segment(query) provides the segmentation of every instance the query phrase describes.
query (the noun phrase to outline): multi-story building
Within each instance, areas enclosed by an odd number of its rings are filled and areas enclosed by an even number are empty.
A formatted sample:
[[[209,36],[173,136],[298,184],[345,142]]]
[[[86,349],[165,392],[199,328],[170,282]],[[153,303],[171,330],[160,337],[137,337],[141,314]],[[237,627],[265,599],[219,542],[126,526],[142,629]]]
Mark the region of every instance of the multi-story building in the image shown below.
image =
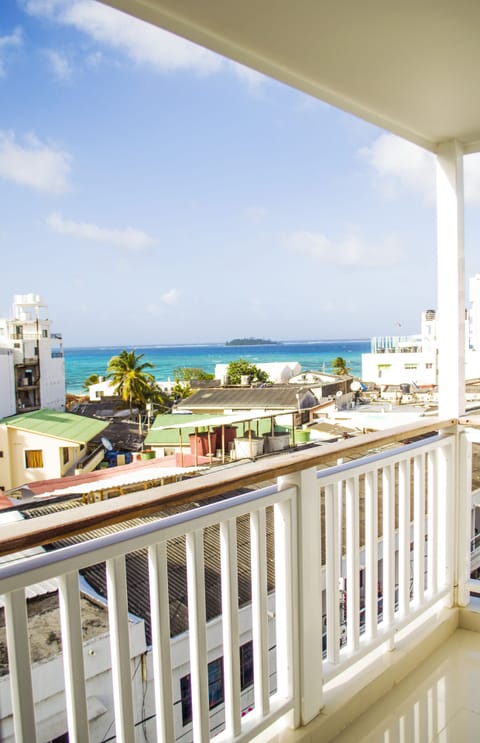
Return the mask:
[[[371,339],[371,352],[362,356],[362,379],[380,385],[396,385],[404,383],[410,384],[414,387],[427,387],[436,385],[438,380],[438,341],[440,321],[435,310],[429,309],[422,313],[421,328],[420,334],[405,336],[397,336],[375,337]],[[476,274],[469,280],[470,306],[465,312],[465,376],[467,380],[480,378],[480,274]]]
[[[62,338],[60,334],[51,332],[51,322],[48,317],[48,307],[38,294],[14,295],[11,318],[0,318],[0,373],[2,381],[0,388],[0,417],[47,408],[58,410],[65,410],[65,374]]]

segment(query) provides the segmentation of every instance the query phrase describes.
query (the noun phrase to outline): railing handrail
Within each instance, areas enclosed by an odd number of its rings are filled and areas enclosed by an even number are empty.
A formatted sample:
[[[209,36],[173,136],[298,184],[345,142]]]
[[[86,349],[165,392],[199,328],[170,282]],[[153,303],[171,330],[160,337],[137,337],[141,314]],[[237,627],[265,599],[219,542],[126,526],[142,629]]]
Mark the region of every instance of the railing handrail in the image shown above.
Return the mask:
[[[453,419],[430,418],[427,422],[410,423],[383,431],[376,432],[314,448],[284,454],[228,468],[218,468],[199,477],[146,490],[125,494],[120,498],[84,505],[80,508],[13,523],[0,529],[0,556],[40,546],[115,524],[125,522],[140,516],[157,514],[163,509],[200,501],[228,493],[241,483],[242,487],[253,485],[312,468],[336,463],[337,459],[366,452],[377,446],[381,446],[449,428],[458,422]]]
[[[238,495],[231,499],[212,504],[205,505],[200,508],[175,514],[156,520],[133,526],[128,530],[121,530],[54,550],[37,554],[22,560],[12,561],[0,566],[0,594],[47,580],[74,570],[78,571],[92,564],[144,548],[150,545],[154,533],[156,543],[182,535],[197,528],[198,522],[212,521],[216,523],[222,520],[222,514],[228,512],[230,519],[250,512],[252,504],[261,500],[263,508],[287,498],[291,488],[286,487],[280,491],[279,486],[275,485]]]

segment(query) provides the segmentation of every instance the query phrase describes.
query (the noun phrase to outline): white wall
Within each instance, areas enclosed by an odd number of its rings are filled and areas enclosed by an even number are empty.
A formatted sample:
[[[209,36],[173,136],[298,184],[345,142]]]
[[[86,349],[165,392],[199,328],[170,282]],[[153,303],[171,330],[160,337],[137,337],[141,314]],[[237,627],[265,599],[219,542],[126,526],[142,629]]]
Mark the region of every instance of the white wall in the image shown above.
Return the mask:
[[[407,383],[414,383],[419,386],[436,385],[436,357],[434,353],[389,353],[373,354],[362,354],[362,379],[367,382],[372,382],[378,385],[383,385]],[[429,363],[432,368],[426,368]]]
[[[13,353],[8,349],[0,348],[0,418],[6,417],[15,414],[16,410],[14,373],[13,360]]]

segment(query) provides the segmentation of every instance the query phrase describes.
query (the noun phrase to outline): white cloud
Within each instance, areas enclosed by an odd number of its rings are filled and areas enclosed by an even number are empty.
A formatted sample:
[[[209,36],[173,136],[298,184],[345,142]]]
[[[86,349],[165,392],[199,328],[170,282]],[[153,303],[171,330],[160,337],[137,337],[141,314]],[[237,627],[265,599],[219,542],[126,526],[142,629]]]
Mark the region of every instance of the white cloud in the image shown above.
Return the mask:
[[[250,92],[257,92],[266,81],[266,76],[256,70],[240,64],[238,63],[231,62],[234,72],[239,79],[244,83]]]
[[[429,152],[405,140],[390,134],[383,134],[375,140],[371,146],[360,150],[361,155],[373,169],[379,178],[382,189],[387,196],[395,196],[399,186],[412,192],[421,195],[424,200],[432,203],[435,198],[435,163],[433,155]]]
[[[73,27],[89,36],[93,40],[123,54],[130,60],[138,64],[147,65],[162,73],[178,70],[192,71],[202,75],[206,75],[231,69],[250,91],[256,91],[267,78],[259,72],[226,59],[220,55],[157,27],[120,12],[94,0],[23,0],[23,7],[29,14],[47,17],[58,23]]]
[[[56,78],[63,81],[70,79],[72,73],[72,69],[70,63],[65,54],[64,54],[52,49],[45,49],[43,53],[48,60]]]
[[[380,246],[369,243],[354,235],[348,237],[342,241],[335,242],[320,233],[305,231],[298,231],[286,236],[286,244],[291,251],[305,256],[311,259],[340,268],[351,269],[365,269],[389,267],[399,262],[403,256],[399,240],[394,236],[387,237]]]
[[[166,72],[179,69],[187,69],[206,74],[219,70],[225,65],[225,61],[221,56],[154,26],[108,7],[92,0],[27,0],[24,4],[25,11],[33,15],[46,16],[59,23],[73,27],[86,34],[95,41],[121,52],[138,64],[146,64],[162,72]]]
[[[16,142],[14,132],[0,132],[0,176],[19,184],[28,186],[40,191],[58,194],[67,191],[71,167],[71,156],[66,152],[53,145],[42,144],[34,134],[27,135],[23,145]]]
[[[23,42],[23,33],[21,27],[16,27],[12,33],[4,36],[0,36],[0,78],[6,76],[6,58],[10,49],[22,46]]]
[[[172,288],[161,296],[161,301],[165,304],[170,305],[174,305],[178,303],[179,297],[179,292],[175,289]]]
[[[76,222],[64,219],[59,213],[52,213],[47,219],[47,223],[51,230],[59,234],[71,236],[77,238],[106,244],[134,253],[142,252],[156,242],[155,240],[144,232],[133,228],[118,229],[104,228],[92,223],[82,222]]]
[[[390,196],[396,195],[400,188],[419,195],[428,203],[434,204],[436,194],[436,177],[435,158],[433,154],[409,142],[391,134],[383,134],[372,143],[371,147],[361,149],[360,153],[373,169],[378,177],[385,195]],[[470,205],[480,205],[480,153],[465,156],[464,164],[465,202]]]

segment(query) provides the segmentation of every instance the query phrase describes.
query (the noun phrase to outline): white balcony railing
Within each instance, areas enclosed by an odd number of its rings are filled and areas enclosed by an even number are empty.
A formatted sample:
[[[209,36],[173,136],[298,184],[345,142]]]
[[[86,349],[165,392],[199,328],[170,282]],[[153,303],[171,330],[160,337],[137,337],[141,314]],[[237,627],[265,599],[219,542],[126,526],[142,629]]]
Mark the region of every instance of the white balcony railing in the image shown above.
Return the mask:
[[[467,438],[450,420],[364,438],[363,448],[430,433],[427,437],[332,466],[324,466],[329,459],[354,454],[361,444],[351,442],[248,464],[146,493],[88,506],[67,514],[61,527],[47,516],[11,527],[2,551],[55,539],[106,523],[153,511],[176,500],[194,501],[277,476],[275,484],[103,536],[0,567],[0,593],[4,595],[14,736],[17,741],[37,740],[36,703],[29,650],[26,592],[29,585],[54,578],[58,579],[63,653],[65,701],[70,741],[94,740],[87,713],[88,684],[86,680],[81,628],[79,573],[89,565],[106,562],[115,731],[116,740],[134,740],[138,713],[132,689],[128,623],[128,603],[125,556],[142,549],[148,552],[154,698],[151,715],[158,741],[172,741],[180,735],[175,715],[169,609],[169,544],[184,539],[188,597],[188,634],[193,725],[184,740],[248,741],[282,717],[292,728],[308,722],[320,712],[329,684],[370,654],[395,647],[396,638],[437,605],[459,601],[453,586],[468,582],[469,516],[457,499],[462,480],[456,463],[471,456]],[[212,551],[211,533],[217,534],[221,591],[223,676],[224,691],[223,724],[213,732],[209,710],[208,643],[205,582],[206,546]],[[246,522],[248,526],[251,635],[253,642],[254,700],[248,711],[243,710],[239,667],[239,572],[246,576],[236,529]],[[272,683],[270,627],[274,600],[274,679]],[[6,713],[4,708],[0,739],[7,740]]]

